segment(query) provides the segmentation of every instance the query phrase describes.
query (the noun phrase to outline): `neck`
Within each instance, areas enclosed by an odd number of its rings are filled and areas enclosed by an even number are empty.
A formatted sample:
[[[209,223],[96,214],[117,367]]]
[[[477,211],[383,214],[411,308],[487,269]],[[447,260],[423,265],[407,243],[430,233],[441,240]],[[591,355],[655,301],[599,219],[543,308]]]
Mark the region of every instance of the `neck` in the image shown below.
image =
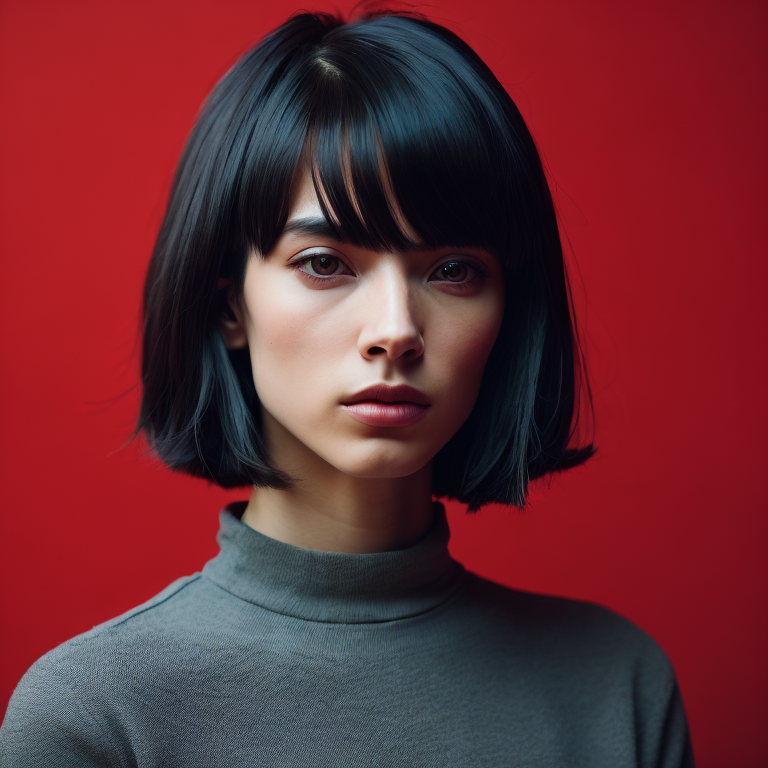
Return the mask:
[[[306,476],[291,489],[255,488],[241,519],[248,526],[273,539],[307,549],[344,553],[374,553],[402,549],[419,540],[430,527],[434,511],[431,494],[431,480],[432,466],[431,462],[412,475],[398,478],[359,478],[339,473],[330,473],[326,476]]]

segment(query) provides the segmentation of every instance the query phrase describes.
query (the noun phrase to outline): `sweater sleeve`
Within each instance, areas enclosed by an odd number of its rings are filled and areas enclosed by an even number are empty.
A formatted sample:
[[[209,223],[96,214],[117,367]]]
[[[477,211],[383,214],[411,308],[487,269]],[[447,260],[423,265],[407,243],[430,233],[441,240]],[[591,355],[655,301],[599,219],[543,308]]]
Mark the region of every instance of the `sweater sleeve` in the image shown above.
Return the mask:
[[[53,670],[47,668],[40,660],[31,667],[17,687],[10,701],[0,732],[0,765],[18,768],[41,768],[46,765],[61,768],[92,768],[108,766],[122,766],[123,762],[111,746],[105,726],[101,725],[70,685]]]
[[[635,668],[634,698],[639,765],[645,768],[695,768],[686,713],[675,671],[670,659],[654,640],[643,633],[637,635],[643,649]]]
[[[660,742],[658,757],[656,764],[657,768],[694,768],[694,762],[692,748],[685,710],[678,685],[675,678],[673,677],[670,696],[666,710]]]

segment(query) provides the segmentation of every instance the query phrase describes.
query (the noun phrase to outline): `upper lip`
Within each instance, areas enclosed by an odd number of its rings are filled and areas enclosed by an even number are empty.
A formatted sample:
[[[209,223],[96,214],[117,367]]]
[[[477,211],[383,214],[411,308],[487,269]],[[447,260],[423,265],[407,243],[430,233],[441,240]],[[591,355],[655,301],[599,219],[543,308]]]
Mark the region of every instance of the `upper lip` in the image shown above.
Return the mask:
[[[400,385],[392,386],[381,383],[373,385],[362,390],[343,401],[343,404],[351,404],[357,402],[369,400],[376,400],[386,402],[401,402],[405,401],[423,405],[430,405],[429,401],[423,393],[412,387],[405,385]]]

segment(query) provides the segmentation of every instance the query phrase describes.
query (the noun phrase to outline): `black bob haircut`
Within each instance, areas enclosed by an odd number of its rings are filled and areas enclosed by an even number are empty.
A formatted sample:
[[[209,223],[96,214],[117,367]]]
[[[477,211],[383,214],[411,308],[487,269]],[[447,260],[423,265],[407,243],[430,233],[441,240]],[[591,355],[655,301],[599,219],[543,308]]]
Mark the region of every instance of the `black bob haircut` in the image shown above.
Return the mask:
[[[504,267],[506,298],[503,323],[484,372],[477,403],[466,422],[433,459],[433,495],[465,502],[470,513],[491,502],[524,507],[530,480],[579,465],[596,452],[593,446],[567,447],[576,432],[580,386],[589,387],[583,365],[554,206],[535,144],[514,102],[479,56],[455,34],[418,14],[388,10],[365,14],[350,23],[327,13],[297,13],[248,51],[216,85],[202,108],[181,155],[145,282],[142,374],[143,394],[137,432],[143,428],[150,446],[169,467],[229,487],[250,485],[287,489],[294,480],[269,464],[260,430],[260,409],[247,350],[227,351],[216,324],[225,306],[222,277],[242,290],[249,253],[268,255],[285,227],[295,172],[309,156],[323,215],[340,240],[373,250],[406,249],[411,246],[387,200],[389,190],[425,248],[482,246],[496,256]]]

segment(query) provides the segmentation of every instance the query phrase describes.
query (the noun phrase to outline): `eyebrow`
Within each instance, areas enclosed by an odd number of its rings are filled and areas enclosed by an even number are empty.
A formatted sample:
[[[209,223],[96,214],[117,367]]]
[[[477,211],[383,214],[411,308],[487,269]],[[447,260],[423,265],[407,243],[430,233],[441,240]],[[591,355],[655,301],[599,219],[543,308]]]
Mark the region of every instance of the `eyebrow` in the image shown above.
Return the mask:
[[[325,218],[321,217],[305,217],[291,220],[287,222],[283,230],[283,234],[295,233],[296,234],[316,236],[333,239],[346,244],[351,243],[351,239],[346,236],[340,228],[333,228]]]
[[[296,234],[322,237],[334,240],[343,244],[358,245],[357,241],[345,233],[341,227],[334,228],[324,217],[305,217],[291,220],[286,223],[282,234]],[[404,248],[404,252],[410,252],[419,250],[423,247],[419,245],[408,245]]]
[[[339,227],[333,228],[324,217],[304,217],[288,221],[283,230],[282,234],[295,234],[321,237],[331,239],[343,244],[357,245],[358,244]],[[422,250],[429,250],[420,245],[414,245],[408,244],[403,251],[407,253]],[[446,243],[440,247],[461,249],[466,246]],[[435,247],[436,251],[439,247]]]

